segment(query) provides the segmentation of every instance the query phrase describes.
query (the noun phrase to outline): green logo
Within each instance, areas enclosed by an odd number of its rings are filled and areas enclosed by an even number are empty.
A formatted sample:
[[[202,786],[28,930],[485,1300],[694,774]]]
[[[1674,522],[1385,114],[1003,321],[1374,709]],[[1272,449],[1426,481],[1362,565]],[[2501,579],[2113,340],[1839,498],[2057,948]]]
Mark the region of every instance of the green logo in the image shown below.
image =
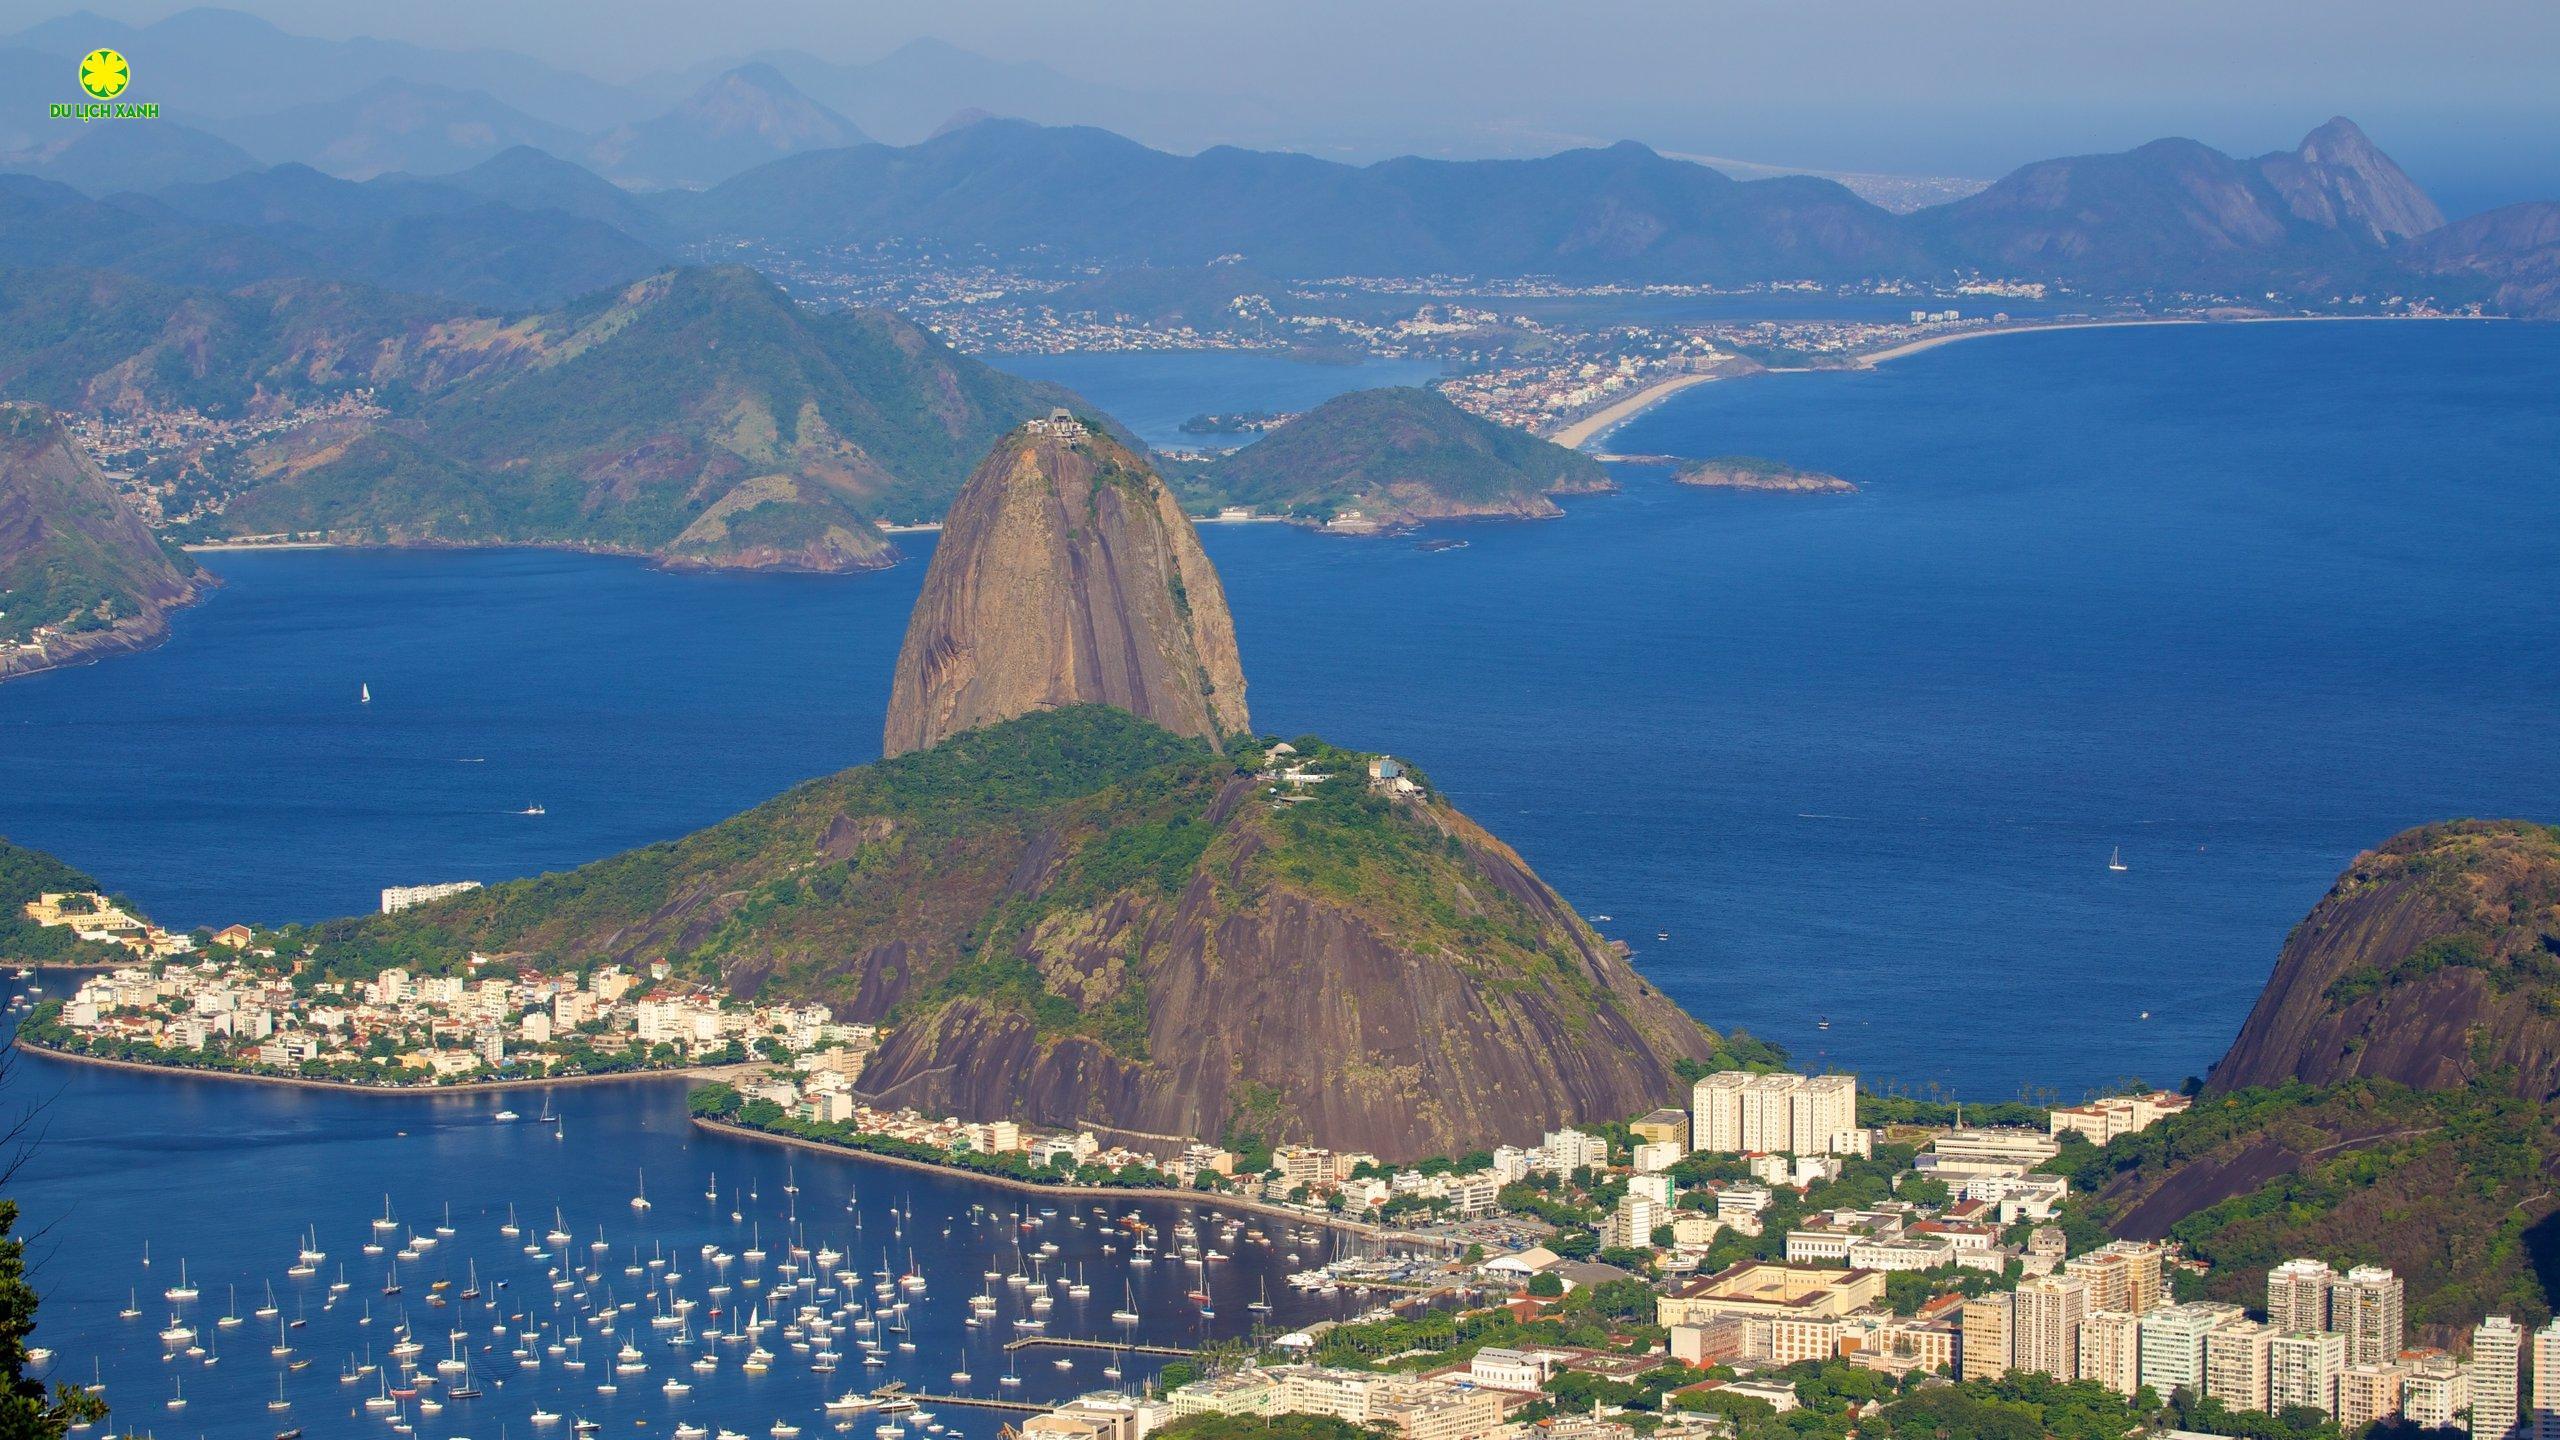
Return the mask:
[[[82,90],[98,100],[112,99],[124,92],[131,80],[129,64],[123,54],[111,48],[101,48],[88,53],[80,63],[78,77]]]
[[[157,119],[157,102],[138,102],[121,100],[131,84],[131,67],[125,55],[116,49],[103,47],[90,52],[78,63],[77,82],[89,99],[81,102],[58,102],[47,105],[51,119],[86,122],[104,120]]]

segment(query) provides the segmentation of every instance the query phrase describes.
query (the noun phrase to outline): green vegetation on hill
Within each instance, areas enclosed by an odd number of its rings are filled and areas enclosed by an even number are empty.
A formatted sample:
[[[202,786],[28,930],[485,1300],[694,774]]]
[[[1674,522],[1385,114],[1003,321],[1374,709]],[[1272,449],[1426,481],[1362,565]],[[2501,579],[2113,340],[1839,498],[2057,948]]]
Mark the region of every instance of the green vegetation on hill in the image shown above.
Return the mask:
[[[289,935],[332,973],[363,974],[388,964],[447,972],[471,952],[524,956],[550,968],[668,960],[681,978],[719,979],[738,992],[824,1001],[842,1018],[890,1023],[894,1031],[865,1081],[905,1101],[1052,1124],[1106,1119],[1157,1134],[1217,1135],[1233,1120],[1276,1142],[1309,1133],[1396,1158],[1460,1151],[1521,1132],[1514,1120],[1620,1116],[1670,1098],[1672,1061],[1712,1056],[1717,1040],[1648,988],[1501,845],[1428,794],[1391,802],[1367,789],[1364,756],[1310,745],[1341,777],[1298,799],[1258,779],[1259,742],[1221,752],[1105,706],[1037,712],[816,781],[704,831],[570,871],[491,887],[398,914],[338,920]],[[1552,1058],[1587,1044],[1606,1058],[1564,1070]],[[1202,1051],[1224,1055],[1222,1071],[1204,1082],[1191,1062]],[[1468,1107],[1508,1086],[1507,1113]]]
[[[813,781],[711,829],[561,874],[499,885],[397,915],[327,922],[313,931],[326,970],[361,974],[388,963],[451,971],[471,948],[530,952],[547,966],[662,953],[702,975],[742,973],[794,993],[851,1001],[845,958],[886,942],[909,949],[908,984],[888,1018],[909,1022],[958,998],[1022,1012],[1045,1033],[1088,1033],[1132,1058],[1144,1058],[1144,1008],[1125,993],[1143,982],[1123,964],[1073,978],[1041,960],[1045,940],[1068,942],[1115,905],[1172,906],[1205,868],[1229,885],[1243,880],[1324,895],[1403,933],[1453,947],[1486,972],[1539,976],[1580,994],[1587,982],[1545,950],[1541,920],[1498,891],[1458,900],[1467,867],[1459,840],[1367,789],[1363,755],[1299,741],[1341,771],[1297,805],[1213,811],[1250,761],[1177,737],[1115,708],[1084,705],[965,733],[935,747]],[[1010,874],[1035,843],[1049,863],[1038,887],[1016,888]]]
[[[805,312],[753,271],[724,268],[675,271],[471,338],[480,363],[412,408],[402,425],[377,429],[348,445],[274,456],[271,482],[237,499],[211,528],[232,534],[321,531],[394,541],[563,543],[635,551],[687,562],[830,569],[885,563],[891,555],[869,518],[920,519],[940,514],[979,455],[1010,427],[1062,400],[1065,393],[990,370],[882,311]]]
[[[187,538],[305,532],[370,543],[529,543],[604,548],[695,564],[842,570],[895,558],[871,521],[937,518],[981,455],[1018,422],[1075,400],[1063,389],[999,373],[885,311],[806,311],[750,269],[674,269],[531,315],[509,317],[340,284],[281,279],[230,291],[189,288],[88,271],[33,271],[0,285],[0,388],[65,408],[123,414],[184,408],[227,419],[274,415],[368,393],[378,410],[230,441],[147,478],[175,486],[176,514],[213,511],[186,528]]]
[[[97,891],[97,882],[46,853],[20,846],[0,837],[0,964],[76,964],[110,962],[128,955],[122,948],[78,940],[67,928],[39,926],[26,916],[24,907],[42,893]]]
[[[2073,1180],[2069,1225],[2087,1240],[2102,1230],[2141,1238],[2172,1237],[2213,1268],[2198,1288],[2215,1299],[2253,1300],[2271,1266],[2298,1255],[2389,1266],[2404,1279],[2411,1323],[2442,1327],[2466,1326],[2493,1312],[2542,1318],[2560,1302],[2560,1121],[2547,1106],[2482,1087],[2433,1092],[2362,1079],[2327,1089],[2298,1084],[2201,1097],[2192,1110],[2101,1148],[2075,1143],[2052,1165]]]
[[[196,592],[195,562],[153,536],[71,438],[50,410],[35,405],[0,404],[0,640],[24,642],[42,627],[73,638],[125,625],[135,644],[156,636],[162,610],[185,602]],[[0,676],[16,667],[0,661]]]
[[[1356,510],[1372,524],[1392,526],[1436,517],[1553,515],[1552,493],[1610,488],[1606,471],[1587,456],[1466,413],[1432,389],[1399,387],[1350,392],[1333,398],[1244,448],[1184,477],[1186,502],[1195,506],[1236,505],[1322,523]]]

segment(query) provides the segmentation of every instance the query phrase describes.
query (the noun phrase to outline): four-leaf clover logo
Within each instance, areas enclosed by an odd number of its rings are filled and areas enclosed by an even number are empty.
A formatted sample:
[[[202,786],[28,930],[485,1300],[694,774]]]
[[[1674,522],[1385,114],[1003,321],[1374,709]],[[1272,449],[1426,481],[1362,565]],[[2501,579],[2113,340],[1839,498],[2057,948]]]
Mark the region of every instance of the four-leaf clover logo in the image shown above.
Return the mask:
[[[79,82],[85,92],[100,100],[111,99],[126,90],[130,80],[130,69],[126,57],[114,49],[103,48],[92,51],[82,59],[79,69]]]

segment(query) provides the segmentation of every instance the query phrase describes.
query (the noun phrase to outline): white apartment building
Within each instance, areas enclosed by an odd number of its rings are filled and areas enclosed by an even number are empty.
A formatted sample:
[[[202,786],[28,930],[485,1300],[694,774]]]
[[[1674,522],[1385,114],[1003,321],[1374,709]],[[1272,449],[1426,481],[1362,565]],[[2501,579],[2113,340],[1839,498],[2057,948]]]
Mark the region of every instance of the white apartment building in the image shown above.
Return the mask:
[[[2346,1368],[2346,1337],[2335,1332],[2296,1332],[2275,1334],[2269,1345],[2269,1391],[2270,1413],[2294,1406],[2314,1407],[2335,1417],[2340,1373]]]
[[[2088,1313],[2080,1328],[2077,1379],[2097,1382],[2121,1395],[2131,1396],[2140,1385],[2139,1350],[2141,1317],[2127,1311],[2101,1310]]]
[[[2474,1330],[2470,1371],[2471,1433],[2473,1440],[2505,1440],[2518,1428],[2521,1363],[2525,1334],[2510,1316],[2490,1316]]]
[[[2405,1341],[2403,1282],[2388,1268],[2360,1265],[2348,1271],[2330,1290],[2330,1327],[2347,1337],[2349,1365],[2387,1365],[2395,1363]]]
[[[1856,1084],[1854,1076],[1721,1072],[1704,1077],[1693,1087],[1692,1142],[1697,1152],[1725,1154],[1761,1153],[1816,1154],[1851,1153],[1856,1147]]]
[[[2330,1293],[2339,1278],[2330,1265],[2317,1259],[2299,1258],[2283,1262],[2268,1273],[2267,1321],[2277,1331],[2318,1331],[2330,1329]]]
[[[2245,1321],[2245,1311],[2238,1305],[2214,1302],[2159,1306],[2143,1313],[2140,1323],[2140,1381],[2164,1400],[2182,1388],[2199,1395],[2207,1394],[2206,1340],[2214,1331]]]
[[[2560,1440],[2560,1319],[2555,1319],[2531,1335],[2531,1381],[2530,1434],[2534,1440]]]
[[[1601,1168],[1607,1165],[1607,1144],[1599,1137],[1568,1128],[1547,1132],[1539,1145],[1529,1153],[1529,1168],[1545,1173],[1568,1175],[1581,1168]]]
[[[2265,1413],[2270,1411],[2270,1382],[2271,1344],[2275,1333],[2269,1326],[2245,1321],[2209,1331],[2204,1341],[2205,1369],[2204,1393],[2233,1409]]]
[[[2012,1333],[2012,1369],[2043,1373],[2059,1379],[2078,1376],[2079,1330],[2088,1313],[2088,1286],[2077,1277],[2051,1275],[2028,1278],[2015,1291]]]
[[[2410,1366],[2403,1382],[2402,1414],[2413,1424],[2423,1429],[2459,1429],[2470,1406],[2469,1374],[2450,1354],[2434,1353],[2418,1360]]]

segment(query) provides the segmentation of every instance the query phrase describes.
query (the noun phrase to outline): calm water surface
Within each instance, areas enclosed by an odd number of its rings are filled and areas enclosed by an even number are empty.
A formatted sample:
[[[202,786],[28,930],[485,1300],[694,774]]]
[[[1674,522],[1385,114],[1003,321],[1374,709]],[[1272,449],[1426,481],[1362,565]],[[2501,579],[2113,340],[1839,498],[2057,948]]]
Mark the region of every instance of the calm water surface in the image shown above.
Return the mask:
[[[1276,526],[1206,526],[1239,622],[1257,723],[1407,754],[1637,953],[1638,965],[1693,1010],[1883,1081],[1994,1097],[2200,1072],[2227,1044],[2287,930],[2357,850],[2418,821],[2465,814],[2560,814],[2560,330],[2514,325],[2323,324],[2041,334],[1949,346],[1863,374],[1770,376],[1691,389],[1614,437],[1630,453],[1769,454],[1855,479],[1859,495],[1812,498],[1688,491],[1641,470],[1556,523],[1451,527],[1465,550],[1319,537]],[[229,555],[213,562],[230,582],[156,653],[0,687],[0,832],[66,855],[176,923],[312,918],[370,907],[380,885],[552,870],[705,824],[814,774],[873,757],[894,655],[931,537],[899,537],[918,563],[851,579],[670,575],[622,562],[533,553]],[[1309,368],[1260,357],[1104,357],[1047,369],[1125,415],[1300,404]]]
[[[1285,1277],[1349,1242],[1276,1226],[1261,1244],[1208,1209],[1171,1202],[1079,1203],[693,1131],[679,1080],[439,1097],[380,1097],[125,1073],[22,1055],[12,1088],[48,1097],[46,1143],[11,1188],[26,1214],[43,1305],[37,1343],[55,1349],[58,1378],[105,1381],[115,1432],[262,1440],[297,1424],[311,1437],[390,1434],[394,1413],[424,1436],[564,1435],[583,1416],[618,1434],[664,1435],[686,1420],[764,1439],[777,1419],[832,1436],[825,1400],[898,1380],[919,1391],[1052,1401],[1153,1374],[1161,1358],[1004,1346],[1028,1334],[1187,1346],[1246,1333],[1265,1292],[1282,1327],[1345,1313],[1355,1301],[1293,1290]],[[775,1328],[762,1341],[777,1357],[764,1376],[742,1371],[751,1344],[712,1336],[810,1303],[848,1312],[832,1374]],[[380,1413],[362,1403],[400,1384],[392,1353],[407,1326],[422,1369],[460,1358],[484,1394],[423,1415],[414,1400]],[[1189,1296],[1197,1275],[1173,1254],[1133,1266],[1129,1213],[1169,1232],[1187,1220],[1230,1259],[1207,1264],[1211,1317]],[[1005,1413],[928,1403],[933,1422],[966,1436],[993,1436]],[[875,1289],[882,1268],[927,1277],[896,1313]],[[309,1278],[288,1276],[308,1229],[326,1255]],[[970,1297],[990,1288],[1001,1306],[984,1325],[968,1325]],[[1039,1332],[1016,1327],[1044,1288],[1053,1301]],[[652,1323],[681,1297],[696,1303],[680,1327]],[[785,1302],[788,1263],[818,1279]],[[884,1364],[866,1367],[855,1340],[879,1337]],[[616,1370],[624,1342],[641,1352],[642,1371]],[[189,1342],[162,1339],[174,1316],[197,1333]],[[863,1415],[852,1428],[866,1440],[887,1416]],[[170,1300],[183,1266],[194,1301]],[[408,1262],[399,1253],[415,1234],[429,1243]],[[822,1246],[843,1253],[830,1270],[815,1265]],[[1126,1303],[1142,1317],[1135,1326],[1110,1319]],[[1090,1293],[1075,1298],[1058,1282],[1081,1278]],[[537,1408],[566,1418],[536,1429]],[[398,1229],[376,1230],[387,1203]],[[933,1440],[910,1418],[902,1435]]]

